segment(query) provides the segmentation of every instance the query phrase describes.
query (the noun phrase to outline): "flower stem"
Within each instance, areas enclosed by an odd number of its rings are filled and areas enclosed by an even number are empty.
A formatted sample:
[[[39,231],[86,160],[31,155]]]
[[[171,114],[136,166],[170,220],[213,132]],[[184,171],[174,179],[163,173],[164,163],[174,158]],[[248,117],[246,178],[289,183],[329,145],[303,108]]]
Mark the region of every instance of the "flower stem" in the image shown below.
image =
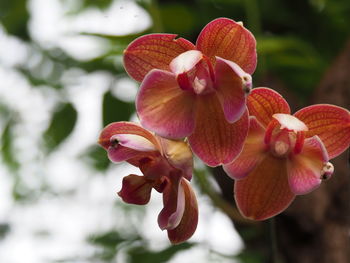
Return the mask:
[[[276,233],[275,218],[271,218],[268,223],[269,225],[269,230],[270,248],[270,262],[274,263],[278,263],[279,262],[278,257],[278,250]]]
[[[228,216],[235,222],[237,222],[248,225],[253,225],[257,223],[255,221],[249,220],[246,219],[241,216],[237,208],[233,206],[233,205],[222,198],[221,195],[216,192],[211,186],[211,184],[207,177],[211,176],[206,171],[202,171],[196,170],[194,174],[201,191],[207,195],[211,200],[214,206],[218,207],[218,208]]]

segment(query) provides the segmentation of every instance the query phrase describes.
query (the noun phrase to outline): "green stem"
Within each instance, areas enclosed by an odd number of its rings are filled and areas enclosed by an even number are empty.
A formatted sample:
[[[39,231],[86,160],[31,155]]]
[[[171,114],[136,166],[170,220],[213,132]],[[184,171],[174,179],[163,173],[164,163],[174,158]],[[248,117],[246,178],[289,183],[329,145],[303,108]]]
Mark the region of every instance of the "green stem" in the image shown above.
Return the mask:
[[[211,200],[215,207],[217,207],[223,212],[227,215],[235,222],[241,222],[239,223],[250,225],[255,224],[255,222],[250,220],[244,219],[240,214],[237,208],[225,200],[212,188],[210,183],[207,177],[210,176],[206,171],[195,171],[195,173],[194,174],[200,188]]]
[[[149,6],[148,11],[151,16],[153,20],[153,32],[159,33],[164,31],[160,13],[159,10],[158,1],[156,0],[151,0],[151,2]]]
[[[248,28],[257,36],[261,35],[261,27],[259,10],[258,5],[256,0],[246,0],[244,1],[245,7],[245,9],[247,17]]]
[[[270,247],[270,254],[271,262],[273,263],[277,263],[279,262],[278,257],[278,253],[277,240],[276,233],[275,218],[271,218],[268,223],[269,225],[269,229]]]

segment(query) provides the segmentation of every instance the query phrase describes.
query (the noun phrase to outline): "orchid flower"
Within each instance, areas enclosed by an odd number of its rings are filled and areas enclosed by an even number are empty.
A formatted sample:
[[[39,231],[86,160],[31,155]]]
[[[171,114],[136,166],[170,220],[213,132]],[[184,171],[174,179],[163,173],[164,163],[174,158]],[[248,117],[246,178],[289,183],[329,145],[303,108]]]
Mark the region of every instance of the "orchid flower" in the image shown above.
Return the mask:
[[[151,34],[139,37],[130,44],[124,52],[124,66],[129,75],[136,80],[142,82],[136,100],[136,109],[142,126],[154,132],[163,137],[176,139],[186,137],[194,153],[209,166],[215,166],[231,162],[241,151],[248,132],[248,114],[246,108],[246,95],[250,90],[252,85],[251,76],[256,67],[256,44],[254,36],[241,24],[226,18],[219,18],[206,25],[199,35],[195,45],[188,41],[173,34]]]
[[[307,194],[317,188],[322,181],[330,177],[334,169],[329,160],[339,155],[349,147],[350,141],[350,111],[337,106],[324,104],[314,105],[304,108],[291,115],[289,106],[280,94],[268,88],[255,88],[247,98],[247,104],[250,115],[250,129],[242,153],[231,163],[223,167],[226,173],[235,180],[234,194],[237,205],[242,215],[253,220],[263,220],[271,217],[285,210],[297,195]]]
[[[99,140],[100,145],[107,150],[109,159],[114,162],[120,162],[125,161],[139,168],[143,174],[142,176],[131,174],[123,178],[122,189],[118,194],[124,202],[134,204],[143,205],[149,203],[152,188],[163,194],[163,201],[164,207],[158,217],[158,221],[159,227],[163,230],[167,230],[169,240],[174,244],[184,242],[192,236],[197,226],[198,218],[198,209],[196,197],[189,183],[191,179],[192,175],[193,160],[191,151],[186,143],[182,141],[176,141],[165,139],[153,134],[135,123],[127,122],[116,122],[108,125],[102,131]]]

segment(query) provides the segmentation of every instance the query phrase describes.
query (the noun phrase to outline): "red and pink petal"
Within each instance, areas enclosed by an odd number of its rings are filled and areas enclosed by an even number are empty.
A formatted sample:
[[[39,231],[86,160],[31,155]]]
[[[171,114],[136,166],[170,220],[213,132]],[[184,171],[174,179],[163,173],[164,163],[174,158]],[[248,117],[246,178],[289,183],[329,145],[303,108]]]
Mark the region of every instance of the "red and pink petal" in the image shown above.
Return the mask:
[[[189,137],[189,143],[193,152],[205,163],[210,166],[217,166],[223,164],[227,164],[231,162],[239,155],[243,148],[244,142],[248,134],[249,122],[248,115],[246,111],[239,120],[232,124],[226,121],[222,108],[219,101],[216,97],[210,94],[201,96],[197,101],[196,116],[196,126],[194,132]]]
[[[193,167],[193,157],[192,152],[187,143],[183,141],[178,141],[161,138],[158,139],[160,140],[162,147],[163,155],[167,158],[168,162],[176,168],[181,170],[183,172],[183,176],[188,180],[190,181],[192,177]]]
[[[319,136],[326,148],[328,152],[329,158],[332,159],[339,155],[343,152],[349,147],[350,143],[350,112],[343,108],[337,106],[324,104],[319,104],[317,105],[313,105],[302,109],[295,113],[294,116],[301,120],[307,125],[308,129],[306,133],[306,137],[311,137],[315,135]]]
[[[132,159],[140,157],[142,155],[144,155],[144,153],[140,153],[139,151],[122,146],[117,144],[118,145],[112,146],[110,146],[107,151],[108,155],[108,157],[111,161],[116,163],[129,160],[130,159]]]
[[[217,61],[215,67],[215,86],[217,93],[216,93],[222,106],[227,121],[232,123],[238,120],[246,110],[246,96],[249,92],[251,88],[252,84],[251,76],[243,71],[238,65],[233,62],[217,57]]]
[[[159,144],[157,140],[152,133],[148,131],[139,125],[135,123],[129,122],[115,122],[106,126],[102,131],[99,138],[99,144],[107,150],[110,146],[114,146],[117,142],[115,137],[112,136],[124,134],[123,135],[129,134],[136,135],[143,137],[146,140],[152,143],[155,147],[155,148],[159,149]]]
[[[190,135],[194,129],[194,109],[195,99],[192,93],[184,91],[180,89],[173,73],[161,70],[152,70],[146,77],[142,83],[136,99],[136,107],[142,126],[154,132],[163,137],[170,138],[181,138]]]
[[[183,189],[185,197],[185,207],[183,215],[180,222],[177,227],[168,231],[168,237],[172,244],[178,244],[183,242],[189,239],[194,233],[197,227],[198,221],[198,206],[196,197],[194,192],[188,181],[185,179],[181,179],[181,186]]]
[[[253,116],[250,116],[250,121],[249,132],[246,140],[244,146],[243,150],[237,158],[233,162],[223,166],[224,171],[233,179],[239,180],[243,178],[249,174],[264,157],[266,151],[264,142],[264,138],[265,130]]]
[[[219,18],[212,21],[205,26],[198,37],[196,44],[198,50],[199,50],[214,61],[214,57],[218,56],[225,59],[230,60],[236,63],[247,73],[252,74],[255,70],[257,61],[256,48],[256,42],[253,34],[242,25],[242,23],[238,23],[230,19],[224,18]]]
[[[124,53],[124,67],[129,75],[136,80],[141,82],[148,72],[153,69],[170,70],[169,65],[173,59],[182,53],[195,48],[195,46],[190,42],[182,38],[175,38],[178,36],[174,34],[150,34],[139,37],[129,44]]]
[[[255,116],[260,123],[264,126],[267,127],[267,126],[273,118],[272,116],[277,113],[281,113],[290,114],[290,109],[288,104],[285,100],[280,94],[273,90],[268,88],[254,88],[247,98],[247,106],[249,111],[249,115]]]
[[[328,155],[324,145],[320,139],[316,136],[314,136],[305,140],[301,154],[292,155],[288,162],[288,172],[289,184],[291,189],[294,194],[299,195],[307,194],[317,188],[321,183],[322,176],[324,172],[324,168],[327,164],[328,160]]]
[[[132,204],[143,205],[148,203],[150,199],[152,187],[152,181],[147,180],[144,176],[139,176],[132,174],[123,178],[122,187],[121,191],[117,193],[122,199],[124,202]]]
[[[254,220],[264,220],[272,217],[284,211],[290,204],[294,200],[295,196],[291,191],[288,183],[287,170],[287,160],[273,157],[272,155],[267,155],[255,168],[248,176],[241,180],[235,181],[234,192],[236,203],[242,215],[247,218]]]
[[[170,174],[170,179],[168,180],[163,192],[163,201],[164,207],[160,213],[158,217],[158,223],[159,227],[163,230],[165,229],[170,230],[176,228],[179,224],[183,216],[185,209],[185,194],[184,189],[181,183],[182,178],[180,173],[174,172]]]
[[[177,75],[191,71],[203,58],[203,54],[200,51],[196,50],[190,50],[181,54],[172,60],[169,66],[171,71],[176,75]]]
[[[151,151],[156,151],[155,145],[151,142],[145,138],[141,136],[132,134],[116,134],[111,137],[111,140],[115,140],[117,141],[119,145],[132,149],[139,151],[146,151],[144,152]]]

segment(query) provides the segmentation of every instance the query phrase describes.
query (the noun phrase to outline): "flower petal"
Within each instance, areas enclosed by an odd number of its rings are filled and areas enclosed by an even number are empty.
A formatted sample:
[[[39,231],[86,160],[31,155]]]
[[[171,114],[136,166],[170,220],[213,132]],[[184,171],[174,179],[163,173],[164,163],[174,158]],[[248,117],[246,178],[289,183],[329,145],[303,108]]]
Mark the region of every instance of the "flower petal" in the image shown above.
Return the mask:
[[[168,230],[168,237],[172,244],[177,244],[182,243],[191,237],[195,231],[197,227],[198,221],[198,206],[195,194],[192,188],[189,183],[186,179],[181,179],[181,187],[183,188],[185,196],[185,210],[181,220],[178,226],[174,229]]]
[[[169,70],[169,64],[173,59],[182,53],[195,48],[193,44],[185,39],[181,38],[176,39],[177,35],[173,34],[150,34],[139,37],[129,44],[124,53],[124,66],[128,74],[137,81],[142,81],[146,74],[153,69],[158,69]]]
[[[184,213],[185,207],[185,194],[184,189],[180,181],[182,177],[179,172],[172,172],[170,175],[170,180],[168,180],[163,192],[163,201],[164,207],[160,213],[158,217],[158,223],[159,227],[163,230],[165,229],[170,230],[176,228],[179,224],[181,220]]]
[[[128,160],[134,158],[135,158],[141,155],[144,155],[144,153],[142,153],[136,150],[125,147],[120,145],[116,145],[108,148],[108,157],[111,161],[116,163]]]
[[[276,158],[271,155],[267,155],[255,169],[245,178],[241,180],[235,181],[234,192],[236,202],[240,211],[244,217],[255,220],[264,220],[274,216],[280,213],[288,207],[295,197],[295,196],[291,191],[288,183],[286,159],[280,159]]]
[[[172,72],[177,75],[183,73],[190,71],[197,63],[203,59],[203,55],[200,51],[196,50],[190,50],[181,54],[172,60],[169,66]]]
[[[124,202],[132,204],[143,205],[148,203],[150,199],[152,187],[152,181],[146,180],[147,179],[143,176],[139,176],[132,174],[129,175],[123,178],[122,187],[121,191],[117,193],[122,199]]]
[[[190,181],[192,177],[193,167],[193,157],[192,152],[189,147],[188,144],[183,141],[177,141],[161,138],[160,137],[161,146],[162,144],[163,153],[166,157],[170,164],[179,169],[183,171],[183,175],[186,179]]]
[[[238,180],[243,178],[249,174],[255,167],[260,161],[263,158],[265,150],[264,137],[265,131],[264,129],[254,116],[250,116],[250,121],[249,132],[246,140],[244,146],[243,150],[237,158],[231,163],[223,166],[226,173],[232,178]]]
[[[229,163],[241,152],[248,132],[249,125],[247,110],[238,121],[232,124],[228,123],[225,118],[222,108],[217,98],[211,94],[202,96],[197,100],[196,117],[196,125],[195,130],[189,137],[189,143],[194,153],[204,162],[210,166],[216,166]]]
[[[132,134],[116,134],[111,137],[112,140],[117,140],[119,144],[125,147],[139,151],[153,151],[158,150],[154,147],[156,146],[148,140],[141,136]]]
[[[324,104],[317,104],[319,105],[314,105],[301,109],[293,115],[304,122],[307,126],[309,130],[305,133],[307,137],[311,137],[315,135],[319,136],[326,148],[328,152],[329,158],[332,159],[339,155],[343,152],[349,147],[350,143],[350,112],[343,108],[337,106]]]
[[[159,149],[159,143],[152,133],[143,128],[139,125],[135,123],[129,122],[115,122],[106,126],[102,131],[99,138],[99,144],[107,150],[110,146],[114,145],[115,143],[113,139],[113,136],[119,134],[131,134],[138,135],[145,138],[145,139],[149,141],[156,146],[157,149]]]
[[[216,78],[215,85],[217,92],[218,97],[221,104],[223,108],[225,116],[228,122],[232,123],[238,120],[242,115],[246,109],[246,95],[250,90],[252,85],[251,76],[243,71],[238,65],[233,62],[217,57],[217,62],[215,66],[215,74]]]
[[[254,73],[256,66],[256,42],[254,37],[250,31],[243,27],[242,23],[238,23],[230,19],[224,18],[219,18],[212,21],[205,26],[198,37],[196,44],[197,48],[206,55],[213,58],[218,56],[236,63],[245,71],[250,74]]]
[[[321,183],[321,179],[324,167],[328,161],[328,155],[324,145],[318,136],[314,136],[305,140],[301,154],[292,155],[288,164],[288,172],[289,184],[291,189],[294,194],[299,195],[306,194],[312,191],[318,187]]]
[[[193,94],[180,89],[173,73],[161,70],[152,70],[145,78],[141,85],[136,101],[136,107],[142,126],[157,133],[158,134],[163,137],[174,138],[181,138],[190,135],[194,128],[194,106],[195,98]]]
[[[285,129],[285,128],[290,131],[294,131],[296,133],[299,131],[307,131],[308,129],[304,122],[300,121],[299,119],[292,115],[288,114],[278,113],[279,114],[274,114],[272,117],[278,121],[280,125],[280,129]]]
[[[247,98],[247,103],[249,114],[255,116],[260,123],[266,127],[270,122],[273,118],[272,119],[273,114],[279,113],[283,113],[290,114],[290,109],[288,104],[285,100],[280,94],[273,90],[268,88],[254,88]]]

